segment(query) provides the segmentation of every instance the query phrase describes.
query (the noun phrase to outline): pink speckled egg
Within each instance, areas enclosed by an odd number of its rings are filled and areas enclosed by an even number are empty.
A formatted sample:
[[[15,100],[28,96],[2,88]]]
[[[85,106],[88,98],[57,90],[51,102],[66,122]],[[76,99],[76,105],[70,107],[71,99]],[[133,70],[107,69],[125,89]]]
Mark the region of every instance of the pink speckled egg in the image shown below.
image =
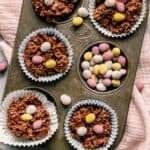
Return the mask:
[[[1,61],[0,64],[0,72],[2,72],[6,71],[8,66],[6,62],[5,61]]]
[[[104,131],[103,125],[94,125],[93,129],[96,134],[102,134]]]
[[[104,78],[103,83],[106,87],[109,87],[111,84],[111,80],[109,79],[105,79]]]
[[[96,86],[96,81],[92,79],[88,79],[87,82],[88,86],[92,88],[95,88]]]
[[[125,10],[125,4],[121,2],[116,2],[116,9],[120,12],[124,12]]]
[[[123,66],[127,65],[126,64],[126,58],[123,56],[119,56],[118,59],[118,63],[119,63]]]
[[[107,51],[110,47],[110,45],[106,43],[102,43],[100,44],[99,45],[99,49],[102,53],[103,52]]]
[[[106,61],[111,60],[113,57],[113,53],[110,51],[108,51],[104,53],[103,56],[103,60]]]
[[[95,54],[99,54],[99,48],[97,46],[93,46],[92,49],[92,53]]]
[[[41,120],[36,120],[33,124],[33,129],[37,129],[41,128],[41,127],[43,123],[43,121]]]
[[[33,64],[37,64],[37,65],[42,63],[43,61],[43,57],[39,56],[33,56],[32,59]]]

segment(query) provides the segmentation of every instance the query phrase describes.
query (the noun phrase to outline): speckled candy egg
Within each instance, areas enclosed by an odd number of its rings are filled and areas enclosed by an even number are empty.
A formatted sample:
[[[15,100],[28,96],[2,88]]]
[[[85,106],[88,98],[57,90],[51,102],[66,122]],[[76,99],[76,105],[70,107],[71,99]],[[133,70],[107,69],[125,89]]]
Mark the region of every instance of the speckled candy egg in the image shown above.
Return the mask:
[[[81,17],[74,17],[72,21],[72,24],[77,27],[82,25],[83,23],[83,18]]]
[[[33,119],[33,117],[29,114],[25,114],[21,115],[20,119],[24,121],[29,121]]]
[[[37,120],[33,122],[33,129],[38,129],[42,127],[43,121],[41,120]]]
[[[42,43],[42,44],[40,48],[41,51],[44,52],[48,52],[46,51],[50,50],[51,46],[51,43],[47,42],[46,42]]]
[[[125,10],[125,4],[122,2],[116,2],[116,4],[115,4],[118,11],[120,12],[124,12]]]
[[[107,66],[104,64],[100,64],[99,67],[99,73],[103,75],[107,72]]]
[[[102,43],[100,44],[99,45],[99,49],[102,53],[103,52],[107,51],[110,47],[110,45],[106,43]]]
[[[102,55],[96,55],[93,57],[93,61],[96,63],[99,63],[103,61],[103,59]]]
[[[121,84],[120,80],[112,80],[112,83],[113,87],[117,88],[117,86],[118,88]]]
[[[84,54],[84,58],[86,61],[90,61],[92,58],[92,52],[89,51]]]
[[[79,16],[84,18],[87,17],[88,17],[88,12],[87,8],[83,7],[81,7],[77,10],[79,11],[77,12]]]
[[[110,51],[105,52],[103,55],[104,62],[105,61],[107,61],[112,59],[113,58],[113,54],[112,51],[108,50]]]
[[[85,122],[89,124],[94,122],[96,118],[96,115],[93,113],[89,113],[89,114],[85,116]]]
[[[80,127],[78,128],[77,128],[76,132],[80,137],[81,135],[81,137],[86,135],[87,133],[87,128],[85,127]]]
[[[38,65],[42,63],[43,61],[43,57],[41,56],[33,56],[32,59],[32,63],[36,65]]]
[[[88,79],[87,82],[88,86],[91,88],[95,88],[96,86],[96,81],[92,79]]]
[[[67,105],[66,106],[71,104],[71,100],[72,101],[70,96],[65,94],[64,94],[60,96],[60,100],[63,105]]]
[[[85,79],[87,79],[91,78],[91,74],[92,75],[90,71],[88,70],[84,70],[82,74],[84,78]]]
[[[108,70],[111,69],[112,63],[111,59],[110,61],[106,61],[105,64],[106,65]]]
[[[83,70],[88,69],[89,69],[90,65],[91,64],[87,61],[83,61],[81,64],[82,69],[85,69]]]
[[[111,86],[111,80],[109,79],[104,79],[103,82],[104,86],[108,87]]]
[[[118,63],[113,63],[112,65],[112,69],[115,70],[120,70],[121,69],[121,65]]]
[[[112,78],[115,79],[120,79],[122,74],[121,73],[120,71],[113,71],[112,74]]]
[[[96,85],[96,89],[101,92],[103,92],[107,90],[107,89],[104,85],[103,83],[99,83]]]
[[[119,48],[116,47],[112,49],[112,52],[114,57],[118,57],[120,55],[121,51]]]
[[[111,78],[113,70],[112,72],[112,70],[108,70],[104,76],[106,78]]]
[[[114,7],[115,6],[115,2],[117,1],[113,0],[105,0],[104,5],[107,7]]]
[[[103,125],[94,125],[93,129],[96,134],[102,134],[104,131]]]
[[[26,108],[26,113],[31,115],[35,113],[36,113],[37,109],[35,105],[28,105]]]
[[[99,65],[95,65],[93,68],[93,73],[96,75],[100,74],[99,73]]]
[[[123,56],[119,56],[118,59],[118,63],[119,63],[123,66],[127,65],[126,64],[126,58]]]
[[[55,68],[56,64],[56,61],[54,59],[50,59],[46,61],[45,66],[47,69],[51,69]]]
[[[120,69],[120,72],[122,76],[126,75],[127,71],[126,69]]]
[[[54,2],[54,0],[44,0],[44,4],[47,6],[51,6]]]
[[[121,22],[125,20],[125,14],[116,12],[113,17],[114,21],[119,22]]]
[[[6,62],[5,61],[1,61],[0,64],[0,72],[2,72],[6,71],[8,66]]]
[[[92,53],[95,54],[99,54],[99,48],[97,46],[93,46],[92,49]]]

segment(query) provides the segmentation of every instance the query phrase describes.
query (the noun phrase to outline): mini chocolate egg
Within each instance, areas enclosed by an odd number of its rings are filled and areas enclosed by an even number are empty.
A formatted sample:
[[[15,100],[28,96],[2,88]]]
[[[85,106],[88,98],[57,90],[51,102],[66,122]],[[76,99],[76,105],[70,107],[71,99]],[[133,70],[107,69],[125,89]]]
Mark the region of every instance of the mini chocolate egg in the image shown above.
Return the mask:
[[[113,17],[114,21],[119,22],[121,22],[125,20],[125,14],[116,12]]]
[[[36,65],[41,64],[43,61],[43,57],[41,56],[36,56],[36,55],[32,57],[32,63]]]
[[[97,54],[99,54],[99,48],[97,46],[93,46],[92,49],[92,53],[96,55]]]
[[[60,96],[60,100],[63,105],[67,105],[66,106],[71,104],[71,100],[72,101],[70,96],[65,94],[64,94]]]
[[[100,44],[99,45],[99,49],[102,53],[103,52],[107,51],[110,47],[110,45],[106,43],[102,43]]]
[[[107,72],[107,66],[104,64],[100,64],[99,67],[99,73],[103,75]]]
[[[105,64],[106,65],[108,70],[111,69],[112,63],[111,59],[110,61],[106,61]]]
[[[103,54],[103,59],[104,61],[108,61],[112,59],[113,58],[113,54],[112,51],[108,50],[110,51],[108,51],[104,53]]]
[[[116,47],[112,49],[112,52],[114,57],[118,57],[119,56],[121,52],[119,48]]]
[[[82,74],[84,78],[85,79],[87,79],[91,78],[91,74],[92,75],[90,71],[88,70],[84,70]]]
[[[29,114],[25,114],[21,115],[20,119],[24,121],[29,121],[33,119],[33,117]]]
[[[93,73],[96,75],[100,74],[99,73],[99,65],[95,65],[93,68]]]
[[[117,87],[116,88],[120,86],[121,84],[120,80],[112,80],[112,83],[113,87]]]
[[[74,26],[78,26],[77,27],[82,25],[83,23],[83,18],[81,17],[74,17],[72,21],[72,23]]]
[[[82,69],[85,69],[83,70],[88,69],[89,69],[90,65],[91,64],[87,61],[83,61],[81,64]]]
[[[113,71],[112,74],[112,78],[115,79],[120,79],[121,77],[121,72],[116,70],[117,71]]]
[[[81,7],[77,10],[79,11],[77,12],[79,16],[84,18],[88,17],[88,12],[87,8],[83,7]]]
[[[34,121],[32,126],[34,130],[35,129],[38,129],[42,127],[43,121],[41,120],[37,120],[35,121]]]
[[[96,134],[102,134],[104,131],[103,125],[94,125],[93,129]]]
[[[45,43],[42,43],[40,49],[42,52],[46,52],[51,49],[51,43],[47,42],[43,42]]]
[[[90,61],[90,65],[93,66],[95,65],[95,63],[93,59]]]
[[[78,129],[77,127],[76,133],[80,136],[85,136],[87,133],[87,128],[85,127],[79,127]]]
[[[115,70],[120,70],[121,69],[121,65],[118,63],[113,63],[112,65],[112,69]]]
[[[95,114],[93,113],[89,113],[89,114],[85,116],[85,120],[87,124],[88,123],[89,124],[94,122],[96,118]]]
[[[0,64],[0,72],[5,72],[6,71],[8,66],[7,62],[3,61],[1,61]]]
[[[97,83],[98,79],[96,76],[97,75],[92,74],[91,79],[95,80]]]
[[[26,108],[26,113],[31,115],[35,113],[36,113],[37,109],[35,105],[28,105]]]
[[[101,92],[103,92],[107,90],[107,89],[104,85],[103,83],[99,83],[96,85],[96,89]]]
[[[45,66],[46,68],[51,69],[55,68],[56,66],[56,61],[54,59],[50,59],[46,61]]]
[[[115,4],[118,11],[120,12],[124,12],[125,10],[125,4],[122,2],[116,2],[116,4]]]
[[[88,79],[87,82],[88,86],[91,88],[95,88],[96,86],[96,81],[92,79]]]
[[[119,56],[118,59],[118,63],[119,63],[123,66],[127,65],[126,64],[126,58],[123,56]]]
[[[104,76],[106,78],[111,78],[112,77],[112,73],[113,71],[112,70],[108,70]]]
[[[93,68],[92,65],[89,69],[90,72],[93,72]]]
[[[92,58],[92,52],[88,52],[90,51],[86,52],[84,55],[84,59],[87,61],[90,61]]]
[[[44,0],[44,4],[47,6],[51,6],[54,2],[54,0]]]
[[[107,7],[114,7],[115,5],[116,0],[105,0],[104,5]]]
[[[108,87],[111,86],[111,80],[109,79],[104,79],[103,82],[104,86]]]
[[[126,69],[120,69],[120,72],[122,76],[126,75],[127,72]]]
[[[96,63],[99,63],[103,61],[103,57],[100,55],[96,55],[93,57],[93,61]]]

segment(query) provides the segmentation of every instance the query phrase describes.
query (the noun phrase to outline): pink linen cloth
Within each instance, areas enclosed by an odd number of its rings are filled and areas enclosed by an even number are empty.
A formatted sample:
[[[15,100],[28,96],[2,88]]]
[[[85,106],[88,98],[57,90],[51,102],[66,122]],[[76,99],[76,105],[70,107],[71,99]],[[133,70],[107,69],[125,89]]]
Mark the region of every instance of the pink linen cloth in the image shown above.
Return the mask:
[[[149,60],[150,54],[150,14],[148,20],[149,20],[147,28],[145,34],[140,61],[138,68],[136,80],[139,81],[139,80],[143,82],[145,86],[142,92],[141,93],[135,85],[134,87],[133,94],[130,106],[129,111],[125,133],[122,139],[122,140],[116,149],[117,150],[150,150],[150,98],[149,100],[150,94],[150,58]],[[22,3],[22,0],[12,0],[14,1],[6,0],[0,0],[0,34],[2,35],[6,42],[0,42],[0,48],[4,50],[8,58],[9,60],[11,55],[11,54],[14,43],[20,12]],[[6,44],[7,42],[10,46],[10,47]]]

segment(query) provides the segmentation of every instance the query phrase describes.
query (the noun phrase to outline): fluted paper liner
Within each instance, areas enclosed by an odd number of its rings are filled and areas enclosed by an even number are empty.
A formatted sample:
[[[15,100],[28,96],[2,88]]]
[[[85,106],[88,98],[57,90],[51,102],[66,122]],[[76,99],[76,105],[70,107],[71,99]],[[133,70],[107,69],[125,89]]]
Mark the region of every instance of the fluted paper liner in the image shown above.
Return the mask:
[[[2,103],[2,113],[0,113],[0,142],[13,146],[25,147],[36,146],[40,144],[44,143],[51,138],[58,128],[58,119],[56,110],[55,105],[51,102],[47,100],[46,96],[39,92],[32,90],[17,90],[19,91],[15,91],[7,95],[3,102]],[[30,93],[36,97],[42,102],[43,106],[48,112],[50,115],[50,119],[51,121],[49,125],[49,130],[48,134],[45,138],[33,141],[31,140],[24,140],[15,136],[7,126],[7,111],[9,107],[9,106],[15,98],[18,98],[26,95],[28,94]]]

